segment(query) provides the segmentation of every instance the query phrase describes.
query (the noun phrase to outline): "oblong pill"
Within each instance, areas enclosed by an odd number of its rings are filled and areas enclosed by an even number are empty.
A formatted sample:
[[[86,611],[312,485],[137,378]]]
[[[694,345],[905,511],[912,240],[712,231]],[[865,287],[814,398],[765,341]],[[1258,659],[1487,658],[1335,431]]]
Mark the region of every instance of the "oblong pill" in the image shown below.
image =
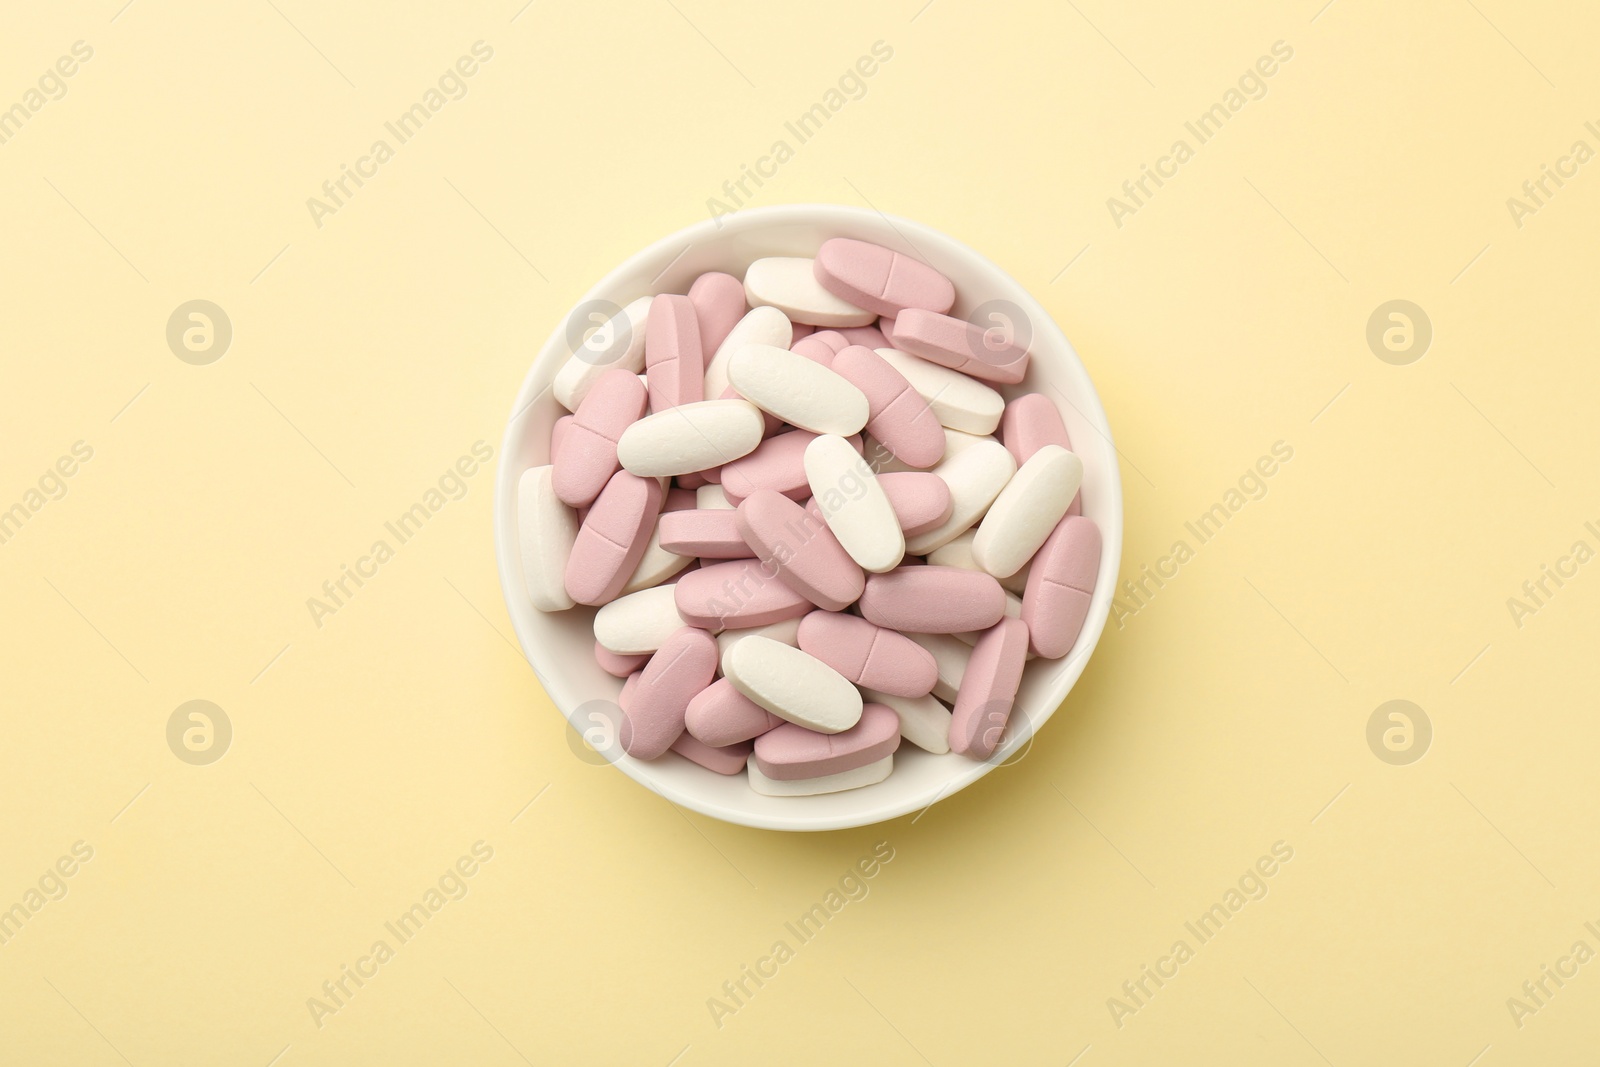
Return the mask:
[[[903,375],[916,391],[922,396],[944,427],[981,435],[992,433],[999,423],[1006,404],[1001,394],[981,382],[962,374],[891,347],[876,350],[877,354]]]
[[[525,587],[533,607],[542,612],[566,610],[574,605],[574,599],[567,593],[565,574],[579,530],[577,515],[559,499],[554,490],[552,467],[547,465],[528,469],[519,477],[517,503],[519,547]]]
[[[746,270],[744,281],[747,302],[753,307],[766,305],[778,308],[794,321],[822,327],[861,326],[876,322],[877,313],[857,307],[824,289],[815,278],[812,258],[770,257],[754,261]]]
[[[988,438],[963,448],[940,463],[934,471],[948,486],[952,499],[952,510],[949,518],[933,529],[907,539],[907,552],[921,555],[940,547],[976,524],[1015,473],[1015,461],[1002,445]]]
[[[720,272],[709,272],[699,276],[689,288],[687,295],[695,310],[703,353],[703,365],[708,365],[717,350],[746,312],[746,305],[742,280],[729,274]]]
[[[617,468],[617,442],[626,428],[642,416],[648,403],[647,389],[635,374],[616,368],[607,371],[597,379],[562,434],[562,450],[557,456],[552,445],[555,490],[570,507],[586,507],[593,502]]]
[[[814,273],[820,285],[845,301],[889,317],[907,308],[922,308],[941,313],[948,312],[955,300],[955,288],[950,279],[925,263],[876,244],[847,238],[833,238],[823,243],[814,261]]]
[[[842,335],[834,331],[820,331],[795,341],[790,347],[791,351],[821,365],[831,368],[833,362],[839,351],[846,347]]]
[[[557,419],[553,425],[550,433],[549,458],[552,466],[559,462],[559,457],[566,434],[576,416],[572,414],[566,414]]]
[[[1028,627],[1020,620],[1007,618],[984,634],[974,648],[953,710],[950,739],[951,750],[974,759],[987,759],[999,744],[1010,717],[1029,645]]]
[[[755,739],[755,760],[762,773],[772,780],[787,781],[810,779],[839,773],[877,762],[898,750],[900,740],[899,718],[893,710],[881,704],[865,704],[858,722],[847,730],[834,734],[823,734],[788,722]]]
[[[953,499],[948,485],[937,475],[931,472],[914,471],[881,473],[877,474],[877,481],[887,497],[905,536],[914,536],[936,528],[949,519],[953,510]]]
[[[816,610],[801,620],[797,633],[799,648],[836,670],[848,680],[860,686],[906,697],[920,697],[931,692],[937,680],[938,672],[934,657],[910,638],[852,615]]]
[[[645,356],[651,411],[656,412],[704,400],[704,360],[695,306],[686,295],[660,294],[652,301],[647,324]]]
[[[1053,659],[1065,656],[1075,643],[1087,616],[1099,569],[1102,547],[1101,532],[1093,520],[1080,516],[1068,516],[1061,521],[1035,557],[1030,569],[1028,584],[1023,596],[1021,619],[1027,625],[1033,649],[1040,656]]]
[[[931,695],[912,698],[898,696],[866,688],[862,694],[869,703],[882,704],[895,712],[899,719],[899,730],[901,738],[931,753],[942,754],[949,752],[951,711]]]
[[[730,384],[746,399],[790,425],[819,434],[854,435],[868,422],[869,406],[866,396],[845,378],[819,363],[785,349],[763,345],[748,345],[734,353],[728,365]]]
[[[635,474],[650,477],[674,476],[705,470],[746,456],[761,443],[763,424],[760,410],[747,401],[718,399],[682,405],[648,415],[626,428],[618,442],[618,458],[624,468]]]
[[[568,322],[568,336],[575,342],[573,353],[557,372],[550,386],[555,399],[568,410],[575,412],[596,380],[607,370],[620,368],[636,374],[644,369],[647,320],[653,297],[643,296],[631,302],[603,322],[593,323],[598,327],[584,339],[578,340],[591,323]]]
[[[1065,515],[1081,484],[1083,465],[1079,456],[1051,443],[1039,449],[1017,471],[991,505],[978,526],[972,549],[974,559],[997,579],[1012,575],[1032,558]]]
[[[1006,602],[1004,591],[993,577],[983,572],[931,566],[910,566],[887,573],[869,575],[858,604],[862,617],[876,625],[902,631],[951,634],[990,628],[1005,615]]]
[[[736,775],[744,770],[753,752],[753,746],[747,741],[720,748],[706,745],[685,731],[670,745],[670,750],[713,772],[728,776]]]
[[[595,616],[593,627],[597,642],[612,653],[625,656],[653,653],[686,624],[676,609],[675,592],[673,586],[659,586],[622,596],[600,607]]]
[[[756,554],[741,535],[734,510],[718,508],[686,510],[662,516],[660,527],[661,544],[670,551],[708,559],[738,559],[753,558]]]
[[[1019,383],[1025,376],[1030,360],[1030,352],[1004,331],[919,308],[910,308],[899,313],[895,318],[890,340],[894,347],[969,376],[1006,384]]]
[[[727,374],[727,365],[734,352],[750,344],[764,344],[788,349],[795,340],[794,324],[779,309],[771,307],[755,307],[744,315],[725,338],[707,363],[704,382],[705,397],[720,397],[730,384]]]
[[[595,644],[595,658],[598,665],[609,674],[619,678],[626,679],[633,673],[642,669],[650,657],[649,653],[626,655],[613,652],[597,640]]]
[[[575,539],[564,573],[564,585],[569,596],[579,604],[600,605],[616,597],[632,574],[649,543],[649,534],[659,514],[663,494],[661,483],[653,478],[642,478],[623,470],[614,474],[587,513]]]
[[[885,572],[899,565],[905,553],[905,538],[897,513],[870,467],[845,438],[834,435],[817,436],[806,448],[804,462],[809,488],[830,532],[858,566],[870,572]]]
[[[816,778],[796,780],[774,780],[762,773],[753,754],[747,762],[747,777],[751,789],[758,794],[779,797],[805,796],[841,792],[877,784],[891,776],[895,756],[889,755],[874,763],[839,773]]]
[[[876,324],[856,327],[841,327],[836,332],[845,339],[846,345],[857,345],[874,349],[890,347],[887,338]]]
[[[670,552],[662,548],[659,541],[660,524],[659,516],[651,531],[646,549],[621,592],[625,595],[659,585],[696,561],[691,557]],[[671,488],[666,491],[663,503],[663,514],[695,507],[695,497],[693,492],[685,489]]]
[[[906,464],[921,468],[930,467],[942,458],[945,446],[941,423],[927,402],[901,373],[876,352],[863,346],[849,346],[835,356],[830,368],[859,388],[868,399],[869,413],[865,429]]]
[[[696,738],[712,747],[723,747],[752,739],[786,724],[785,720],[771,713],[739,692],[726,677],[713,682],[690,701],[685,712],[685,729]]]
[[[711,630],[752,628],[802,616],[814,607],[813,603],[776,578],[772,571],[757,560],[731,560],[686,572],[674,585],[676,606],[688,624]]]
[[[711,636],[702,630],[686,627],[676,632],[651,658],[633,689],[619,729],[619,741],[626,754],[639,759],[654,759],[663,754],[684,731],[684,713],[691,699],[711,683],[717,665],[716,646]]]
[[[809,492],[804,460],[805,451],[819,435],[803,430],[792,430],[764,440],[746,456],[725,466],[721,474],[721,486],[728,501],[736,506],[738,502],[759,489],[770,489],[791,497],[803,499]],[[850,437],[851,447],[859,451],[861,446],[859,437]]]
[[[829,666],[800,650],[767,638],[751,637],[733,644],[722,658],[722,671],[740,693],[779,717],[820,733],[839,733],[855,725],[861,718],[863,703],[858,689]]]
[[[1028,393],[1009,401],[1004,410],[999,429],[999,437],[1021,466],[1044,445],[1053,444],[1071,451],[1071,443],[1059,409],[1048,397],[1040,393]]]
[[[837,612],[855,601],[861,595],[864,579],[861,567],[852,559],[826,525],[790,499],[772,490],[760,490],[743,500],[736,511],[739,531],[758,559],[784,583],[817,606]]]

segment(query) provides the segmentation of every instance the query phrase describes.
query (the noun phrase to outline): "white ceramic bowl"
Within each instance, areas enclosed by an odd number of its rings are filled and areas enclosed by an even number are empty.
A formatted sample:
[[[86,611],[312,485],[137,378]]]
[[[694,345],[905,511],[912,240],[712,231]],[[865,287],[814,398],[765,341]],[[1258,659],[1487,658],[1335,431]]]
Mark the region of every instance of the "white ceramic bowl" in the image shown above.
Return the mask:
[[[1080,676],[1108,618],[1121,552],[1123,513],[1119,468],[1105,414],[1088,374],[1061,330],[1023,287],[978,253],[927,226],[863,209],[831,205],[794,205],[741,211],[717,224],[708,220],[668,236],[627,259],[589,291],[584,300],[604,299],[619,306],[646,294],[681,293],[704,271],[725,271],[740,278],[751,261],[768,256],[813,256],[825,239],[844,236],[875,242],[922,258],[954,281],[959,298],[952,314],[966,318],[987,301],[1003,301],[1032,333],[1030,370],[1023,384],[1000,388],[1009,397],[1033,391],[1047,393],[1062,411],[1074,448],[1085,464],[1081,509],[1100,526],[1105,544],[1088,618],[1072,654],[1058,661],[1035,659],[1028,663],[1005,739],[990,760],[981,763],[953,753],[935,756],[904,742],[896,754],[893,773],[880,784],[847,792],[807,797],[767,797],[751,790],[744,775],[725,778],[671,753],[655,761],[639,761],[619,752],[607,756],[621,771],[674,802],[722,820],[759,828],[816,831],[867,825],[922,809],[960,790],[1026,749]],[[593,657],[592,609],[582,607],[549,615],[533,609],[525,592],[516,525],[516,485],[524,469],[548,462],[548,438],[553,421],[565,412],[550,393],[550,382],[571,351],[564,319],[541,348],[515,401],[502,444],[494,504],[494,536],[502,590],[520,645],[551,699],[580,734],[596,727],[584,705],[614,699],[622,684],[599,668]]]

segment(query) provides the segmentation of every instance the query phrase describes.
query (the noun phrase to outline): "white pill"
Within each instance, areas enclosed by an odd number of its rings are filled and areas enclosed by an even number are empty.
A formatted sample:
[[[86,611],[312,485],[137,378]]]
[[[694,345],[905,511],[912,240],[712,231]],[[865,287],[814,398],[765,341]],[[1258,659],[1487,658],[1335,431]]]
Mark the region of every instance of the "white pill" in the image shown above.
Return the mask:
[[[722,671],[738,692],[775,715],[813,730],[829,734],[842,732],[859,722],[864,704],[856,687],[835,670],[805,652],[769,638],[756,636],[732,643],[722,658]]]
[[[864,393],[845,378],[821,364],[788,350],[766,345],[747,345],[734,353],[728,365],[729,381],[741,396],[792,426],[819,434],[854,435],[864,427],[869,414],[869,403]]]
[[[607,370],[620,367],[636,373],[643,370],[647,313],[653,298],[646,296],[633,301],[610,319],[597,323],[597,327],[558,371],[552,383],[552,392],[558,402],[571,411],[576,411],[596,379]],[[574,330],[586,329],[589,324],[574,324],[567,327]]]
[[[518,531],[525,585],[534,607],[543,612],[566,610],[575,605],[565,589],[565,572],[579,527],[576,514],[555,495],[552,478],[553,467],[546,465],[528,469],[521,475],[518,485]]]
[[[987,571],[998,578],[1011,576],[1031,559],[1063,518],[1079,490],[1083,473],[1083,465],[1078,455],[1056,444],[1049,444],[1042,447],[1019,468],[989,508],[978,528],[972,547],[973,558]]]
[[[943,460],[933,469],[949,486],[952,498],[951,516],[935,529],[908,539],[907,551],[914,554],[925,554],[945,544],[977,523],[1016,471],[1016,463],[1010,452],[996,441],[979,441]]]
[[[632,575],[621,591],[622,596],[657,586],[695,561],[695,557],[680,555],[662,548],[659,543],[659,517],[652,531],[647,547]]]
[[[973,378],[896,349],[883,348],[875,351],[904,376],[913,388],[929,405],[941,425],[974,434],[991,434],[998,425],[1005,408],[1005,401],[1001,394]]]
[[[753,307],[766,305],[778,308],[793,321],[823,327],[847,327],[868,325],[876,322],[877,314],[852,305],[824,289],[815,278],[813,260],[808,258],[774,257],[756,260],[747,269],[744,281],[747,302]]]
[[[894,758],[892,754],[872,763],[854,769],[810,779],[790,780],[773,780],[764,775],[756,765],[756,759],[753,753],[747,761],[749,784],[755,792],[770,796],[806,796],[837,792],[873,785],[886,779],[892,773]]]
[[[744,315],[729,333],[708,362],[705,374],[705,396],[712,399],[719,398],[729,385],[727,365],[734,352],[749,344],[765,344],[788,349],[793,341],[793,328],[790,319],[775,307],[755,307]]]
[[[626,427],[617,443],[618,457],[623,468],[639,476],[675,476],[714,467],[741,457],[755,449],[762,439],[763,421],[760,411],[748,401],[735,398],[702,401],[679,405],[644,417]]]
[[[906,633],[907,636],[934,656],[938,673],[933,693],[938,699],[953,703],[961,686],[972,648],[952,635],[938,634]]]
[[[624,655],[636,655],[655,652],[677,631],[687,625],[676,609],[675,586],[658,586],[620,597],[600,607],[595,616],[593,629],[597,641],[610,651]]]
[[[929,552],[925,561],[931,565],[956,567],[961,569],[983,571],[983,567],[978,564],[972,553],[972,544],[976,536],[976,530],[970,529],[948,543]],[[1012,575],[999,578],[1000,584],[1009,591],[1021,595],[1025,589],[1029,568],[1026,564]]]
[[[810,489],[828,527],[852,559],[867,572],[881,573],[894,569],[904,557],[905,539],[897,514],[870,467],[845,438],[835,435],[823,435],[812,440],[804,452],[804,468]]]
[[[949,752],[949,737],[952,719],[952,711],[930,694],[915,698],[902,697],[868,689],[863,692],[866,700],[884,705],[895,711],[900,720],[900,735],[906,740],[931,753],[942,754]]]
[[[733,644],[745,638],[755,636],[766,637],[792,647],[797,647],[800,618],[795,618],[758,627],[724,630],[716,636],[720,657],[724,655]]]
[[[727,498],[725,492],[720,484],[713,483],[696,488],[696,508],[702,510],[732,510],[735,506]]]

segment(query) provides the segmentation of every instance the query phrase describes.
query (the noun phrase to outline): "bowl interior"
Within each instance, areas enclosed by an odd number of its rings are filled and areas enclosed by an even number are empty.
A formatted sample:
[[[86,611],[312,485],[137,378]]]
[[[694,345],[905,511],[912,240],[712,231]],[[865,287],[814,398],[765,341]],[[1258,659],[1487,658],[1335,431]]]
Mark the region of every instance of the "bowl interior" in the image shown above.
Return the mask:
[[[585,295],[623,305],[643,295],[684,292],[701,272],[722,271],[741,277],[749,263],[766,256],[813,256],[824,240],[838,236],[872,241],[922,259],[952,279],[959,295],[953,314],[1031,334],[1032,361],[1024,383],[1000,388],[1007,398],[1035,390],[1049,396],[1062,413],[1075,451],[1083,460],[1082,512],[1100,526],[1105,544],[1088,619],[1072,652],[1064,659],[1029,661],[1006,736],[992,759],[980,763],[956,754],[934,755],[902,743],[890,778],[873,786],[837,794],[788,798],[763,796],[750,789],[743,776],[719,776],[672,753],[649,763],[619,753],[614,761],[623,772],[678,804],[733,823],[772,829],[823,830],[864,825],[916,811],[970,784],[1031,745],[1034,732],[1053,714],[1083,670],[1107,620],[1121,552],[1122,500],[1116,453],[1097,393],[1070,343],[1040,305],[1008,275],[972,250],[925,226],[868,210],[830,205],[800,205],[743,211],[716,224],[708,220],[669,236],[629,258]],[[565,412],[551,394],[550,383],[571,352],[564,320],[541,348],[515,401],[502,444],[494,508],[494,534],[503,595],[522,649],[553,702],[580,733],[596,728],[594,700],[614,700],[622,682],[600,670],[593,657],[592,608],[548,614],[533,609],[525,592],[516,525],[516,485],[525,468],[548,463],[548,439],[553,422]]]

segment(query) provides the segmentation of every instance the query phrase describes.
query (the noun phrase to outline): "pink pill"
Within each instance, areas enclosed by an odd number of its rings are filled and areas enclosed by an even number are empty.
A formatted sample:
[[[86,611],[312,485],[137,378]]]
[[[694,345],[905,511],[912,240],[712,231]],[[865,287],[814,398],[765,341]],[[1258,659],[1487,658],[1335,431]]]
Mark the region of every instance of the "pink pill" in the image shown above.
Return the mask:
[[[831,366],[835,356],[846,346],[841,335],[831,331],[819,331],[793,343],[790,347],[792,351],[824,366]]]
[[[866,431],[903,462],[915,467],[931,467],[943,457],[946,441],[942,426],[927,402],[901,373],[870,348],[850,345],[834,357],[832,369],[852,383],[867,396],[869,409]]]
[[[557,496],[570,507],[582,507],[591,504],[618,468],[617,441],[624,430],[644,414],[648,399],[645,386],[634,373],[619,367],[603,372],[595,381],[563,435],[561,456],[553,461],[552,484]]]
[[[1006,618],[979,637],[967,664],[953,710],[950,738],[951,750],[977,760],[987,759],[998,745],[1011,714],[1029,647],[1028,626],[1020,619]]]
[[[791,342],[801,339],[810,335],[817,331],[817,326],[810,324],[806,324],[795,322],[792,325]]]
[[[685,724],[687,732],[709,746],[722,747],[753,739],[782,725],[785,721],[738,692],[727,678],[715,681],[690,701],[685,714]]]
[[[647,317],[645,353],[651,411],[658,412],[676,406],[703,400],[705,363],[695,306],[686,295],[661,294],[653,298]]]
[[[915,536],[939,526],[949,518],[953,509],[953,500],[948,484],[938,475],[931,472],[891,472],[877,474],[877,482],[884,491],[906,535]]]
[[[1014,384],[1023,380],[1029,363],[1029,352],[1005,332],[923,309],[911,308],[896,315],[892,338],[893,346],[927,360],[977,378],[1005,384]]]
[[[742,280],[727,273],[709,272],[698,277],[688,290],[688,298],[695,310],[702,349],[703,364],[709,364],[709,360],[747,310]]]
[[[735,511],[730,509],[690,509],[662,515],[657,529],[660,547],[677,554],[712,559],[740,559],[753,558],[755,554],[745,541],[738,527]]]
[[[681,617],[689,624],[711,630],[730,628],[751,628],[802,616],[812,609],[812,603],[778,579],[770,568],[755,559],[729,561],[700,567],[683,575],[675,585],[675,604]]]
[[[911,698],[924,696],[932,691],[938,676],[936,661],[930,652],[898,632],[880,627],[853,615],[817,610],[802,618],[798,631],[798,648],[826,664],[857,685],[892,695]]]
[[[607,649],[597,641],[594,648],[595,659],[601,668],[613,676],[626,679],[634,672],[641,669],[650,658],[648,654],[634,655],[623,655]]]
[[[708,472],[700,471],[676,476],[673,481],[678,488],[689,491],[693,490],[708,484],[712,484],[706,476]]]
[[[789,587],[826,611],[840,611],[860,597],[865,577],[860,566],[852,559],[826,525],[795,502],[772,490],[760,490],[743,499],[736,512],[740,531],[757,556]]]
[[[991,628],[1005,615],[1005,591],[993,577],[984,572],[946,566],[903,566],[886,573],[868,575],[859,603],[860,615],[875,625],[897,630],[924,633],[961,633]]]
[[[592,606],[602,604],[616,597],[632,574],[649,543],[649,536],[659,515],[663,494],[661,485],[655,478],[642,478],[620,469],[610,479],[583,519],[565,570],[565,586],[569,596],[578,603]]]
[[[691,699],[710,684],[716,671],[718,658],[716,640],[703,630],[685,626],[674,633],[650,659],[630,694],[619,732],[619,740],[624,751],[636,758],[649,760],[661,756],[683,732],[685,711]]]
[[[1033,651],[1044,658],[1055,659],[1066,655],[1075,643],[1087,616],[1098,573],[1102,548],[1102,537],[1098,527],[1091,519],[1069,515],[1060,522],[1032,560],[1024,592],[1021,618],[1030,632]]]
[[[676,487],[667,489],[664,499],[662,512],[671,512],[692,509],[697,506],[697,496],[693,490],[686,487]]]
[[[862,326],[858,327],[843,327],[836,330],[845,340],[846,345],[858,345],[873,349],[891,347],[884,333],[876,326]]]
[[[747,741],[720,748],[713,747],[705,744],[685,731],[670,745],[670,750],[711,771],[728,776],[737,775],[745,769],[749,757],[753,750],[753,745]]]
[[[627,677],[618,695],[616,704],[625,713],[631,702],[632,693],[636,690],[638,682],[642,674],[642,666],[641,669],[633,672]],[[649,657],[645,656],[647,662]]]
[[[836,734],[822,734],[793,723],[787,723],[757,738],[754,747],[756,763],[763,774],[774,780],[803,780],[842,772],[876,762],[896,752],[900,741],[899,716],[884,704],[864,704],[860,720],[851,728]]]
[[[724,465],[721,469],[721,483],[729,502],[736,505],[746,497],[760,489],[771,489],[794,499],[804,500],[810,493],[804,462],[805,449],[818,435],[802,430],[792,430],[770,437],[744,457]],[[857,435],[848,439],[859,453],[862,449],[861,438]]]
[[[891,315],[908,308],[920,308],[939,313],[947,312],[955,301],[954,283],[932,267],[913,258],[875,244],[846,238],[834,238],[823,243],[814,260],[814,277],[823,288],[854,305],[884,315]]]
[[[549,451],[550,463],[554,466],[559,460],[559,456],[566,433],[574,418],[570,413],[557,419],[551,430]]]

